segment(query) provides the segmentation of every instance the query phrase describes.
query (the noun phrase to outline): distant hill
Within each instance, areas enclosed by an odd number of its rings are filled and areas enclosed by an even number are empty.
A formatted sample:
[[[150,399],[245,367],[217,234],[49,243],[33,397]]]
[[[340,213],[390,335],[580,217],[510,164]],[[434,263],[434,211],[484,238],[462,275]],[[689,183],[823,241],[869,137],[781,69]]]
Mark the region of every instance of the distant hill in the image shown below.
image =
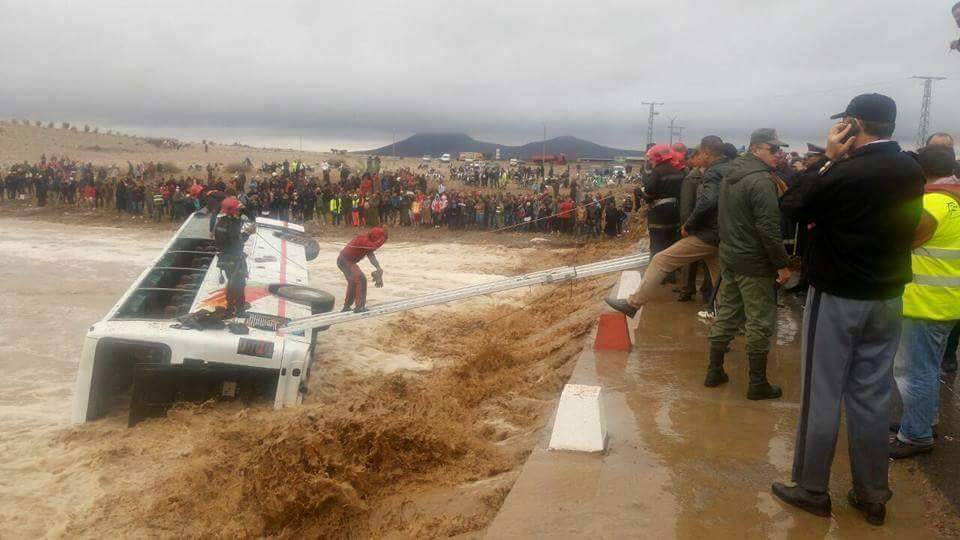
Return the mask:
[[[399,157],[419,157],[424,155],[437,156],[448,152],[455,159],[460,152],[477,152],[493,155],[499,147],[501,159],[518,158],[527,160],[542,152],[543,141],[536,141],[520,146],[499,145],[495,143],[479,141],[464,133],[418,133],[391,145],[367,151],[361,151],[356,153],[386,156],[395,155]],[[642,151],[611,148],[571,136],[562,136],[546,140],[546,149],[548,154],[563,153],[571,160],[585,158],[610,159],[619,156],[633,156],[642,155]]]

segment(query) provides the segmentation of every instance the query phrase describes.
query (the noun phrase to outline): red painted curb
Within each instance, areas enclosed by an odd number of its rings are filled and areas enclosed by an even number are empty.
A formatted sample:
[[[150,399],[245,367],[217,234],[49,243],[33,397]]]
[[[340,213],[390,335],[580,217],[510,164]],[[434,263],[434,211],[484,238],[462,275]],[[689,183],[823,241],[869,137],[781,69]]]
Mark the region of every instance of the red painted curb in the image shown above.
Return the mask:
[[[601,313],[599,320],[597,333],[593,349],[603,351],[624,351],[628,352],[632,350],[632,343],[628,326],[626,316],[620,313]]]

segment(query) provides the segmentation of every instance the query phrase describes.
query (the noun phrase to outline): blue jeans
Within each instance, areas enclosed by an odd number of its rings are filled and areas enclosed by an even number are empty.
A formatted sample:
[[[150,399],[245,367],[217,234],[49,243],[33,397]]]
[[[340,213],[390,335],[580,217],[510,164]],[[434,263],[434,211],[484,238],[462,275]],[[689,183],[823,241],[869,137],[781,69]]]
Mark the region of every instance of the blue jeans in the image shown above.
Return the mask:
[[[932,321],[904,317],[902,321],[902,332],[900,344],[894,362],[894,378],[903,402],[903,410],[898,438],[904,442],[918,444],[933,444],[932,428],[939,406],[939,370],[948,337],[954,325],[954,321]]]

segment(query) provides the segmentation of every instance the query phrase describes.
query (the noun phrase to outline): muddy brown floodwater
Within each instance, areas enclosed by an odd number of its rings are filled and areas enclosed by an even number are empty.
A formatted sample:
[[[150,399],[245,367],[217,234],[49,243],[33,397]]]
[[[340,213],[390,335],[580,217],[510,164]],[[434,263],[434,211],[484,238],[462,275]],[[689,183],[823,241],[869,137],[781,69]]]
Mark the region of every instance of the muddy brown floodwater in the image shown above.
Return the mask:
[[[425,537],[480,534],[492,519],[543,428],[599,308],[599,300],[612,281],[604,278],[497,295],[331,328],[319,348],[306,405],[277,412],[266,405],[247,408],[227,403],[177,406],[166,418],[150,420],[128,430],[123,413],[81,426],[69,426],[71,394],[82,338],[88,326],[101,317],[170,237],[170,232],[0,218],[0,251],[6,255],[0,270],[0,355],[4,368],[0,386],[0,515],[4,537],[257,536],[271,535]],[[505,247],[496,243],[390,243],[377,254],[386,271],[386,288],[370,290],[370,304],[490,280],[524,266],[530,270],[601,259],[624,248],[592,245],[575,249]],[[339,242],[321,242],[321,256],[311,262],[312,284],[342,297],[344,283],[334,264]]]

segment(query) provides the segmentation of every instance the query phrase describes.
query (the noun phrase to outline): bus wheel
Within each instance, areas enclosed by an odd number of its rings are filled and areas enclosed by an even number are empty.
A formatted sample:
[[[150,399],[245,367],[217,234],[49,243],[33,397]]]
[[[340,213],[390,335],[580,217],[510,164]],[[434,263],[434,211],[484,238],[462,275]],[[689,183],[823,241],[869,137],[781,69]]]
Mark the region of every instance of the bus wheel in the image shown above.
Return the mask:
[[[335,301],[334,296],[324,291],[317,289],[300,285],[286,284],[272,284],[268,286],[268,291],[275,296],[301,304],[310,306],[313,314],[317,314],[329,312],[333,309]]]
[[[296,231],[277,231],[273,233],[277,237],[303,246],[305,251],[305,257],[307,261],[313,261],[319,254],[319,243],[307,234]]]

